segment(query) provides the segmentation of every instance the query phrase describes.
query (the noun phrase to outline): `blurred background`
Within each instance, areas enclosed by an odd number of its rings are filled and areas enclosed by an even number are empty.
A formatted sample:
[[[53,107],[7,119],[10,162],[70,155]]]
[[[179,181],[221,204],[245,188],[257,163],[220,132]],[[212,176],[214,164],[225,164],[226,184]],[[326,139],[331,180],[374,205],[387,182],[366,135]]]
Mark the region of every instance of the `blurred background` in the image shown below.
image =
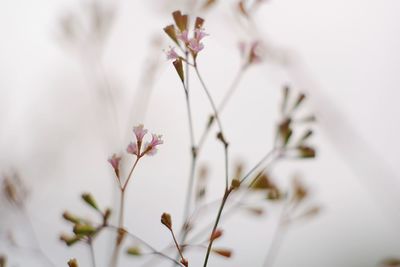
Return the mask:
[[[117,193],[115,179],[107,160],[114,153],[122,152],[133,138],[132,127],[141,122],[152,132],[163,134],[165,142],[157,155],[142,161],[129,188],[126,218],[128,229],[161,250],[171,239],[159,222],[160,214],[166,210],[180,226],[190,161],[189,139],[184,94],[175,71],[163,53],[171,44],[161,29],[172,22],[170,13],[177,9],[196,13],[206,20],[204,27],[209,36],[204,40],[205,47],[198,59],[199,66],[215,100],[219,103],[240,67],[239,42],[263,39],[263,61],[244,72],[235,94],[221,116],[230,146],[231,163],[242,162],[247,170],[272,147],[281,98],[281,89],[285,84],[308,95],[304,114],[312,112],[318,117],[312,143],[317,149],[317,158],[313,160],[285,160],[272,166],[270,172],[278,184],[285,186],[293,175],[300,173],[312,193],[312,201],[322,206],[322,212],[312,220],[302,221],[287,230],[273,266],[336,267],[360,267],[377,266],[386,257],[400,257],[400,160],[398,155],[400,128],[397,117],[400,112],[398,87],[400,83],[400,25],[399,20],[400,2],[395,0],[371,0],[305,1],[279,0],[263,1],[250,23],[237,16],[237,1],[218,1],[207,11],[192,9],[193,1],[175,0],[126,1],[2,0],[0,4],[0,162],[0,173],[4,176],[17,172],[28,190],[25,212],[16,212],[3,196],[0,205],[0,254],[6,254],[11,266],[65,266],[68,258],[77,257],[83,266],[89,266],[88,249],[82,245],[67,249],[58,239],[59,233],[70,230],[60,215],[67,209],[91,218],[96,216],[82,205],[79,196],[84,191],[92,191],[101,206],[115,206]],[[261,266],[276,228],[281,205],[267,202],[265,215],[253,218],[240,211],[222,223],[226,233],[217,246],[233,248],[234,254],[230,260],[213,255],[209,266]],[[210,137],[198,162],[208,165],[210,175],[207,198],[214,200],[223,194],[223,153],[219,143]],[[198,80],[191,79],[195,134],[198,139],[211,111]],[[95,244],[99,263],[107,263],[112,235],[103,237]],[[193,250],[187,254],[194,267],[200,265],[205,251]],[[140,266],[149,259],[123,257],[121,266]],[[18,242],[18,248],[10,243],[10,231]],[[164,266],[171,263],[160,261],[149,266]],[[39,245],[47,256],[31,248]],[[216,211],[211,210],[207,218],[213,219]],[[123,162],[127,168],[131,159],[127,157]]]

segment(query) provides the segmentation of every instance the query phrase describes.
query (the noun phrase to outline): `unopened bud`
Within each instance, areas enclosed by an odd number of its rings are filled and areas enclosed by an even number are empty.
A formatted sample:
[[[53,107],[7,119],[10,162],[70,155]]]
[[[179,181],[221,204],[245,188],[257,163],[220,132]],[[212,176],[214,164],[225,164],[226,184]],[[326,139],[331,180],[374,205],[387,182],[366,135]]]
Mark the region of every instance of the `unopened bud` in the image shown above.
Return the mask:
[[[68,266],[71,267],[79,267],[78,263],[76,259],[70,259],[68,262]]]
[[[89,193],[83,193],[85,194],[81,194],[83,195],[81,196],[84,201],[89,205],[94,208],[94,209],[99,210],[98,206],[93,196]]]
[[[171,230],[172,228],[172,222],[171,215],[167,213],[163,213],[161,217],[161,223],[167,227],[167,228]]]

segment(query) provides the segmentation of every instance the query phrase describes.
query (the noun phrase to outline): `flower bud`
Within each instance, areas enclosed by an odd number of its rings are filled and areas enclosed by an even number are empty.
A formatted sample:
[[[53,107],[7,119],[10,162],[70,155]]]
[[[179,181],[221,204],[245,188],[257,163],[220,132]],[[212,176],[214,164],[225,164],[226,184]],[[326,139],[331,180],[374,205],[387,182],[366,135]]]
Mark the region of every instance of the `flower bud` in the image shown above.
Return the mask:
[[[133,256],[140,256],[142,255],[140,247],[136,246],[132,246],[134,247],[129,247],[126,251],[127,254]]]
[[[173,60],[173,64],[182,82],[184,82],[184,74],[182,60],[179,58],[174,61]]]
[[[210,238],[210,241],[213,241],[219,238],[223,235],[223,231],[220,229],[216,229],[212,234]]]
[[[85,202],[96,210],[99,211],[98,205],[97,204],[93,196],[89,193],[86,193],[82,194],[82,198]]]
[[[73,215],[67,211],[65,211],[62,216],[63,216],[64,219],[70,222],[75,224],[79,224],[81,221],[82,220],[77,217]]]
[[[60,240],[64,242],[67,246],[71,246],[73,245],[80,240],[81,237],[77,236],[71,236],[63,234],[60,236]]]
[[[68,266],[71,267],[79,267],[78,263],[76,259],[70,259],[68,262]]]
[[[232,251],[227,249],[221,249],[215,248],[217,249],[212,249],[212,253],[213,252],[219,255],[224,257],[229,258],[232,256]]]
[[[161,217],[161,223],[167,227],[168,229],[172,230],[172,224],[171,215],[167,213],[163,213]]]
[[[96,228],[88,224],[76,224],[73,229],[73,232],[77,235],[83,235],[87,236],[91,235],[96,232]]]

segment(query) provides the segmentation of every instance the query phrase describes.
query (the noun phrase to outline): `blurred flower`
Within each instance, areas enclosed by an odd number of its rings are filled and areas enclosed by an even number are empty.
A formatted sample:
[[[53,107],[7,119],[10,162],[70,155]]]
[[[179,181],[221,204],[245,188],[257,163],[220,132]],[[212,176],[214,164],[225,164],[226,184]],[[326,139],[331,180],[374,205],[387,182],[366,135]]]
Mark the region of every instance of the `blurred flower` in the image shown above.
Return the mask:
[[[144,147],[144,150],[143,155],[146,154],[151,156],[155,154],[157,151],[157,146],[161,144],[163,144],[162,135],[160,135],[152,134],[152,138],[151,142],[147,142]]]
[[[244,58],[246,64],[248,64],[248,65],[262,62],[262,53],[263,47],[261,42],[259,41],[254,41],[250,43],[240,42],[239,44],[239,48],[241,56]]]
[[[186,30],[185,30],[182,32],[177,34],[177,39],[182,41],[183,43],[187,44],[189,41],[188,35],[188,31]]]
[[[137,143],[135,143],[131,142],[128,146],[127,149],[127,153],[137,155],[135,156],[139,156],[139,152]]]
[[[168,61],[169,60],[175,60],[179,58],[179,56],[175,51],[173,47],[171,47],[170,50],[169,49],[166,53]]]
[[[115,172],[117,177],[119,177],[119,165],[121,158],[122,157],[119,157],[115,154],[113,154],[111,158],[108,159],[108,161],[111,165],[113,168]]]
[[[193,38],[189,40],[189,43],[188,48],[195,54],[196,54],[201,51],[204,47],[204,46],[198,39],[194,38]]]
[[[200,41],[205,37],[209,35],[210,34],[205,33],[204,29],[200,28],[196,28],[194,32],[194,36],[195,36],[194,38],[198,40],[199,41]]]
[[[143,139],[143,137],[147,134],[148,130],[146,129],[144,129],[144,125],[143,124],[139,124],[139,125],[134,127],[133,130],[134,132],[138,143],[141,143]]]

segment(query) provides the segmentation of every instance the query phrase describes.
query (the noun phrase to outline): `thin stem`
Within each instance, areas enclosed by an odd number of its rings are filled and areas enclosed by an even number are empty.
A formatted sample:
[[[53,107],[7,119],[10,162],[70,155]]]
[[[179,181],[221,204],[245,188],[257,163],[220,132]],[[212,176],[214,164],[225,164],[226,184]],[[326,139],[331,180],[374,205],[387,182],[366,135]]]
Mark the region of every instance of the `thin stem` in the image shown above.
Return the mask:
[[[125,191],[128,184],[132,176],[133,172],[137,165],[137,164],[139,161],[141,157],[137,157],[133,165],[125,182],[122,188],[120,189],[123,191]]]
[[[182,250],[179,244],[180,243],[178,243],[173,230],[171,228],[170,231],[173,238],[174,243],[182,260],[183,262],[185,259],[185,257],[183,255]]]
[[[220,104],[219,103],[217,110],[220,115],[230,100],[236,90],[237,89],[240,82],[243,77],[243,75],[247,69],[248,65],[243,65],[239,70],[236,75],[231,84],[228,90],[225,94]],[[205,141],[213,125],[214,121],[213,118],[206,126],[203,131],[201,135],[201,137],[198,144],[198,151],[202,148]]]
[[[89,239],[88,242],[89,249],[90,251],[91,261],[92,263],[92,267],[96,267],[95,253],[94,250],[93,244],[91,239]]]
[[[272,156],[276,153],[277,155],[275,156],[279,157],[280,155],[280,150],[275,148],[274,148],[263,157],[254,167],[250,169],[246,175],[244,175],[244,176],[240,181],[241,184],[246,180],[250,177],[249,176],[263,164]]]
[[[208,263],[209,257],[212,247],[214,241],[213,238],[211,238],[212,235],[216,230],[218,226],[219,222],[221,218],[222,212],[229,196],[232,191],[232,189],[228,189],[230,190],[226,190],[219,209],[217,215],[212,231],[210,237],[210,241],[208,245],[206,254],[204,262],[203,267],[206,267]]]
[[[213,224],[208,224],[205,226],[186,242],[187,243],[185,244],[194,242],[200,238],[202,238],[209,230],[209,228],[214,226],[215,222],[211,223]],[[220,218],[218,223],[223,220],[221,219],[226,219],[229,215],[233,215],[235,211],[237,211],[238,204],[243,203],[242,202],[242,199],[248,194],[245,194],[238,202],[238,203],[231,207],[227,210],[224,213],[224,218]],[[271,161],[265,166],[264,166],[263,170],[264,170],[270,166],[269,164],[271,164],[280,158],[278,153],[274,153],[271,151],[266,155],[270,155],[267,157],[263,157],[262,161],[265,163],[268,159],[272,157]],[[223,201],[223,199],[218,199],[200,207],[191,215],[189,221],[188,219],[188,223],[190,223],[198,212],[218,202]],[[245,175],[247,176],[252,175],[250,174],[254,172],[255,168],[253,168]],[[149,266],[152,262],[153,261],[149,261],[149,262],[143,265],[144,266]],[[258,175],[252,182],[252,183],[256,181],[261,175]],[[165,251],[171,247],[169,246],[165,248],[161,251]]]
[[[124,220],[124,214],[125,198],[125,190],[121,190],[120,199],[120,208],[118,224],[119,227],[122,228],[124,223],[123,224]]]
[[[218,112],[221,113],[231,98],[238,87],[239,83],[242,78],[245,71],[249,65],[248,64],[244,64],[238,71],[228,90],[225,94],[221,102],[218,107]]]
[[[142,239],[130,232],[126,230],[125,229],[126,234],[131,238],[135,240],[136,240],[149,249],[155,254],[156,254],[162,257],[171,261],[177,265],[179,266],[183,266],[179,262],[165,254],[161,252],[156,249],[151,245]],[[117,231],[121,228],[115,226],[109,225],[105,226],[106,227]]]
[[[228,142],[226,141],[223,129],[222,124],[219,117],[218,110],[210,93],[200,73],[196,64],[195,62],[195,66],[194,68],[198,77],[199,80],[207,96],[214,113],[214,117],[217,122],[219,129],[220,133],[219,134],[219,138],[223,143],[224,147],[225,167],[225,190],[227,191],[229,187],[229,169],[228,164],[229,166],[228,159]]]
[[[34,241],[36,248],[32,249],[39,255],[47,262],[49,266],[56,266],[53,262],[46,254],[43,250],[41,246],[34,227],[30,216],[25,207],[26,206],[21,206],[21,211],[23,215],[26,219],[26,221],[31,232],[33,241]]]
[[[234,214],[232,213],[237,210],[235,209],[242,203],[244,198],[251,192],[249,191],[246,192],[246,193],[242,195],[242,196],[237,202],[237,203],[224,212],[224,218],[226,219],[228,215]],[[189,240],[189,242],[193,242],[202,237],[209,227],[212,227],[212,225],[208,225],[201,230],[194,236]],[[198,210],[205,208],[215,203],[217,201],[213,201],[199,208]],[[263,168],[263,170],[267,169],[269,166],[269,164],[272,164],[277,158],[278,157],[273,157],[275,158],[272,158],[268,165]],[[258,178],[262,176],[260,172],[259,176],[258,174],[255,179],[249,185],[250,188],[254,182],[255,183],[258,179]],[[274,154],[270,154],[271,156]]]
[[[125,199],[125,192],[134,171],[141,157],[139,156],[138,156],[135,161],[130,171],[126,180],[121,187],[121,183],[120,185],[120,193],[121,191],[120,200],[119,216],[118,225],[119,229],[123,229],[124,227],[124,219]],[[116,243],[112,257],[111,262],[111,266],[116,267],[118,266],[118,260],[120,252],[121,246],[122,241],[121,243]],[[120,236],[117,236],[117,241],[119,237]]]
[[[222,128],[222,124],[219,117],[218,112],[218,110],[210,93],[202,77],[196,64],[195,63],[194,68],[195,70],[199,80],[207,96],[211,106],[213,110],[214,116],[216,120],[220,131],[223,132]]]
[[[282,243],[287,224],[285,224],[286,214],[287,216],[286,212],[288,207],[289,201],[286,201],[283,208],[279,218],[277,228],[272,238],[272,240],[263,264],[262,266],[265,267],[272,267],[275,260],[280,247]]]
[[[191,151],[191,165],[189,174],[188,185],[185,202],[184,213],[183,219],[186,220],[190,211],[191,205],[191,201],[193,193],[193,188],[195,172],[196,165],[197,159],[197,150],[195,142],[194,130],[193,123],[192,113],[190,101],[189,80],[188,52],[186,50],[185,56],[186,68],[185,83],[182,83],[185,93],[186,106],[187,110],[188,118],[188,123],[190,139]],[[182,238],[183,240],[185,237],[185,233]]]

